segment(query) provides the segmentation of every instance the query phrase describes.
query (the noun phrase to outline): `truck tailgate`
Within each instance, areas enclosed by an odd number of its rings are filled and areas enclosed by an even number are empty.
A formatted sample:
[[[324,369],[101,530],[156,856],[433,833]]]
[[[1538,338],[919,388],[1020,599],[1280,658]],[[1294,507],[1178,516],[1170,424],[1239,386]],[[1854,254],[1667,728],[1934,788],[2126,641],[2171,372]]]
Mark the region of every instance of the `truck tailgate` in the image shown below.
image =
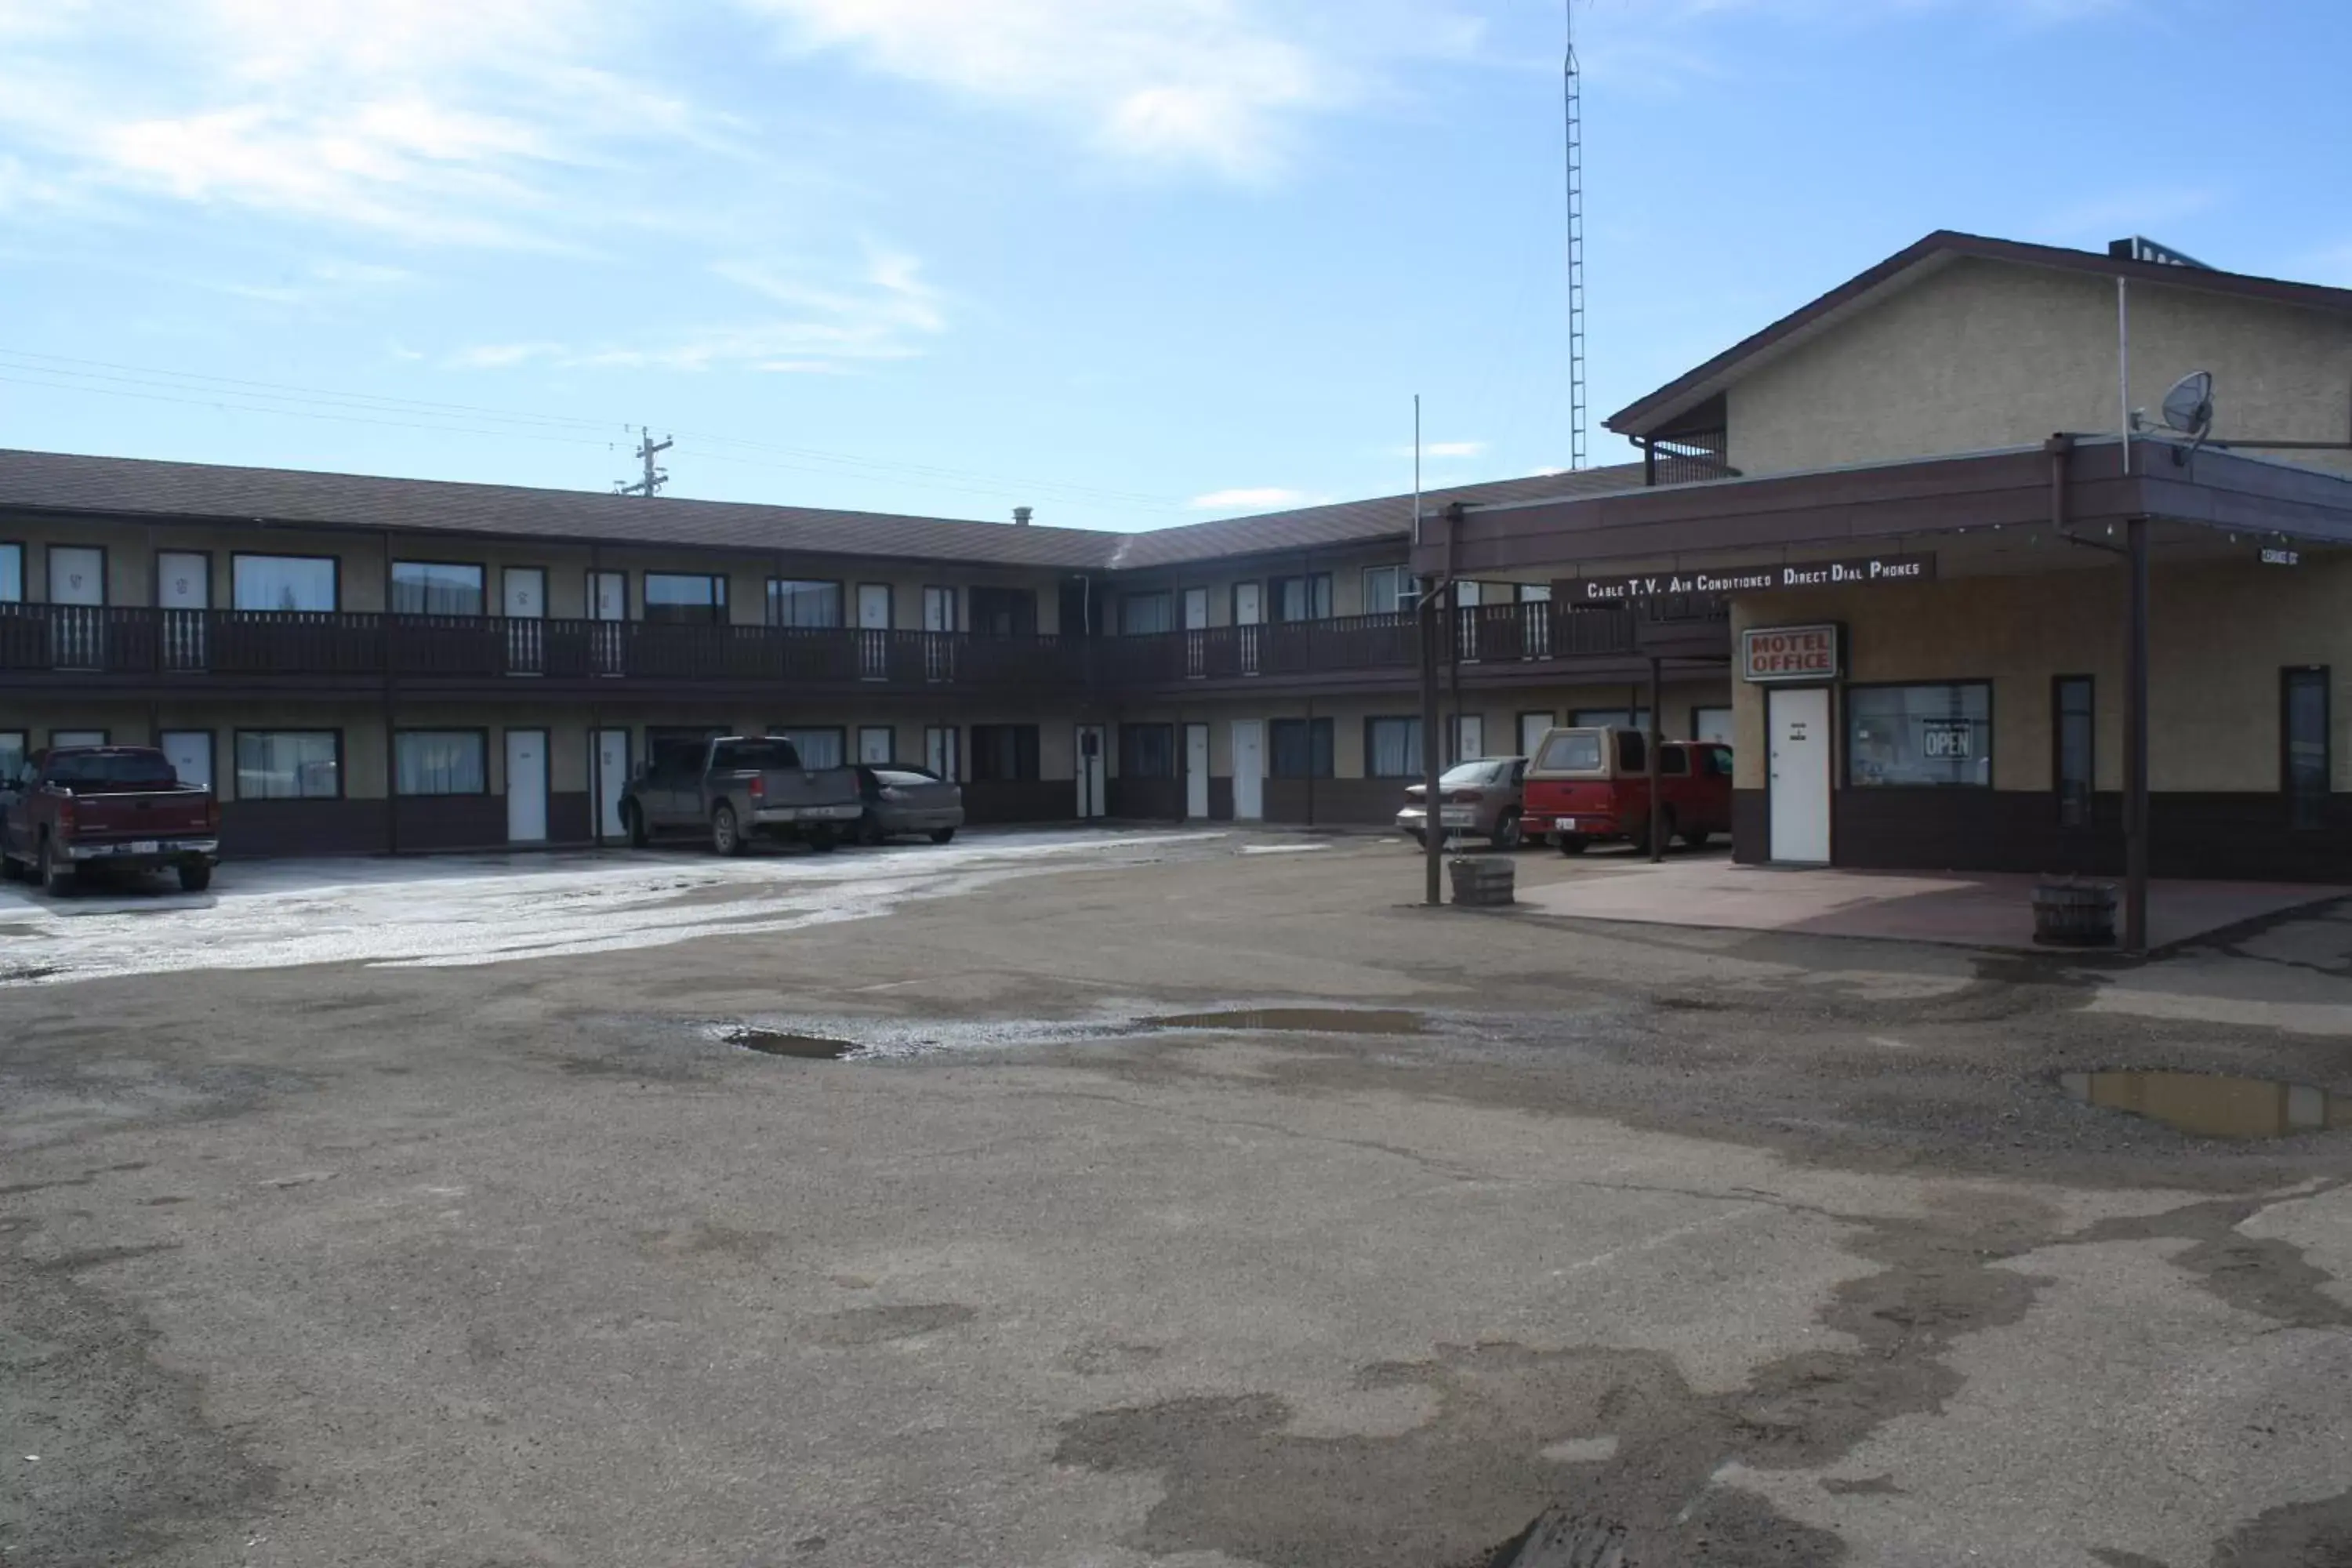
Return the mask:
[[[823,770],[772,769],[761,772],[752,799],[761,810],[792,809],[816,806],[843,806],[862,808],[862,796],[856,771],[846,767]]]
[[[214,830],[208,793],[201,790],[175,790],[152,792],[76,794],[73,798],[71,839],[79,844],[210,836]]]

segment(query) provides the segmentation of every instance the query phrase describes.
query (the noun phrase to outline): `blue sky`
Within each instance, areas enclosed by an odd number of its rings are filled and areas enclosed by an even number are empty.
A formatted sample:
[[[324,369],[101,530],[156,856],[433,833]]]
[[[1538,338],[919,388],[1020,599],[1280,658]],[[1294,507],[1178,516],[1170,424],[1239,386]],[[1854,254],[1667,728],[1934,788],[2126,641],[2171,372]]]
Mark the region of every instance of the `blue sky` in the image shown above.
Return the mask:
[[[1568,453],[1556,0],[0,0],[0,445],[594,489],[628,475],[635,424],[676,434],[670,494],[992,518],[1027,501],[1044,522],[1133,529],[1406,487],[1413,393],[1423,395],[1431,485],[1564,467]],[[1577,0],[1585,100],[1593,459],[1627,455],[1599,417],[1936,226],[2088,247],[2141,230],[2225,268],[2352,285],[2352,174],[2342,110],[2352,6],[2315,0]]]

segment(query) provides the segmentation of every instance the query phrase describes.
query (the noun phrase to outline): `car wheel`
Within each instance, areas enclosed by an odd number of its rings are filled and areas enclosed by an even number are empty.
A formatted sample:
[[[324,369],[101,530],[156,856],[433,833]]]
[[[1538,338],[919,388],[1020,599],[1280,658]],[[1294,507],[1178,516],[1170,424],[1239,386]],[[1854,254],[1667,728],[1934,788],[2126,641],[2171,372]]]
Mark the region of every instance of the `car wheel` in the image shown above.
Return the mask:
[[[1590,847],[1590,840],[1580,835],[1564,834],[1559,837],[1558,843],[1560,853],[1564,856],[1582,856]]]
[[[931,842],[936,845],[945,845],[952,841],[956,834],[956,828],[950,827],[932,830],[929,836]]]
[[[711,821],[711,842],[714,852],[722,857],[733,857],[741,854],[744,845],[735,813],[731,805],[721,804],[714,812]]]
[[[199,893],[207,889],[212,879],[213,867],[202,864],[187,864],[178,868],[178,880],[181,890],[187,893]]]
[[[878,814],[869,809],[861,816],[854,834],[855,840],[863,846],[877,847],[885,844],[887,836],[884,832]]]
[[[1522,837],[1522,816],[1518,811],[1507,811],[1498,818],[1496,828],[1490,839],[1491,847],[1498,852],[1515,851],[1520,847]]]
[[[810,851],[818,854],[830,854],[838,847],[839,837],[837,832],[830,826],[822,826],[809,829],[805,840]]]
[[[622,825],[628,842],[632,847],[643,848],[648,846],[649,837],[641,808],[633,802],[623,804],[620,812]]]
[[[52,896],[63,896],[73,889],[75,875],[69,863],[60,861],[55,852],[52,842],[45,837],[40,845],[36,876],[44,891]]]

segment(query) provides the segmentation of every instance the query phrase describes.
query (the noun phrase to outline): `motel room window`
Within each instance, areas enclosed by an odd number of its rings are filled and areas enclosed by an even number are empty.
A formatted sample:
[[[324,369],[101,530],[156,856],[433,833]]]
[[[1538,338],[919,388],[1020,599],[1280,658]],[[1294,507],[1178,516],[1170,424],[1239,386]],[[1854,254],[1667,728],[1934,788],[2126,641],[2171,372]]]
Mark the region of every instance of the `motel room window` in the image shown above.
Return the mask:
[[[1125,595],[1121,597],[1119,610],[1119,628],[1122,635],[1132,636],[1163,634],[1173,629],[1171,594],[1164,591],[1155,593]]]
[[[404,731],[395,734],[395,792],[402,796],[478,795],[488,793],[486,735],[480,731]]]
[[[970,772],[972,782],[1033,782],[1040,779],[1039,729],[1036,725],[1012,724],[975,724],[970,727]]]
[[[968,591],[971,630],[977,636],[1003,638],[1034,637],[1036,633],[1037,594],[1027,588],[974,586]]]
[[[393,564],[391,607],[394,614],[479,616],[485,613],[484,569],[479,565],[395,561]]]
[[[2053,785],[2062,826],[2083,826],[2090,823],[2095,785],[2095,713],[2093,677],[2058,677],[2053,683]]]
[[[2325,668],[2287,668],[2282,672],[2282,788],[2288,800],[2289,826],[2298,830],[2326,827],[2331,773],[2328,671]]]
[[[844,625],[844,591],[840,582],[771,578],[767,583],[767,625],[777,626],[803,628],[837,628]]]
[[[799,757],[800,766],[806,769],[834,769],[845,765],[846,731],[840,727],[798,727],[782,725],[771,727],[770,735],[789,741]]]
[[[239,799],[334,799],[341,795],[340,733],[333,731],[239,731],[236,736],[236,793]]]
[[[20,544],[0,543],[0,603],[15,603],[22,601],[24,595],[24,547]]]
[[[1730,744],[1734,737],[1733,709],[1727,707],[1696,707],[1692,710],[1690,738],[1696,741]]]
[[[1120,728],[1120,772],[1128,779],[1171,780],[1177,777],[1174,725],[1162,723],[1123,724]]]
[[[339,609],[338,563],[334,558],[251,554],[239,553],[233,558],[233,604],[236,610],[268,612],[331,612]]]
[[[1281,779],[1329,779],[1335,777],[1333,720],[1327,718],[1310,720],[1277,719],[1271,723],[1271,776]]]
[[[1366,720],[1365,741],[1365,776],[1381,778],[1421,778],[1423,771],[1422,721],[1418,717],[1376,717]]]
[[[26,731],[20,730],[0,731],[0,783],[14,781],[29,752],[29,738]]]
[[[1332,578],[1328,573],[1273,578],[1268,584],[1271,619],[1276,623],[1327,619],[1332,615]]]
[[[1370,615],[1409,613],[1413,609],[1418,592],[1417,580],[1407,568],[1400,565],[1366,568],[1363,574],[1363,613]]]
[[[646,573],[644,578],[643,617],[647,622],[703,625],[722,624],[727,620],[727,580],[723,575]]]
[[[1847,782],[1853,787],[1991,787],[1991,687],[1987,681],[1847,688]]]

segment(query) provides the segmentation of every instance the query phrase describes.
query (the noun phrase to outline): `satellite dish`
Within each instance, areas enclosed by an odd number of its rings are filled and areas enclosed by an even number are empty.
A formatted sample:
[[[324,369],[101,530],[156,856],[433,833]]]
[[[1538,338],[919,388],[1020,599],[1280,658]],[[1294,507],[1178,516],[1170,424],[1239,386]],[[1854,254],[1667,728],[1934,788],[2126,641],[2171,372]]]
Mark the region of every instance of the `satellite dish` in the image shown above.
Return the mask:
[[[2168,427],[2201,442],[2210,432],[2214,414],[2212,400],[2213,375],[2200,369],[2181,377],[2168,392],[2162,402],[2162,416]]]

